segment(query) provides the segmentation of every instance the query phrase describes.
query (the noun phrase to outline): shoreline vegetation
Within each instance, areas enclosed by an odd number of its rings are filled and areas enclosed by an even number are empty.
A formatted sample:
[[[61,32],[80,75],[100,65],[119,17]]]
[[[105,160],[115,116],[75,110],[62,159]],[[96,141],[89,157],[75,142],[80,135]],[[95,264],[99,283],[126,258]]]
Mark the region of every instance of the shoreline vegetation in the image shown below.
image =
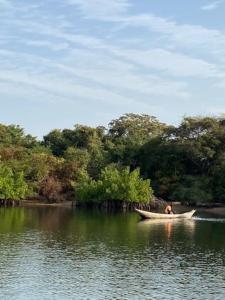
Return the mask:
[[[62,209],[69,209],[73,208],[78,209],[76,208],[87,210],[99,210],[105,212],[121,212],[134,211],[134,207],[145,210],[160,212],[161,210],[152,205],[146,206],[137,205],[133,206],[114,206],[110,207],[106,205],[95,206],[91,206],[77,205],[72,201],[65,201],[57,203],[58,202],[51,203],[47,202],[43,202],[43,200],[32,199],[28,200],[24,200],[17,202],[16,206],[25,207],[52,207]],[[206,218],[206,216],[218,218],[225,218],[225,203],[203,203],[197,206],[191,206],[192,209],[197,209],[198,213],[203,214]],[[176,213],[182,213],[190,210],[190,206],[184,205],[178,202],[173,202],[173,208]],[[12,204],[7,206],[13,206]]]
[[[94,128],[84,125],[76,124],[73,129],[55,129],[43,137],[41,141],[30,135],[26,135],[20,126],[0,124],[0,206],[28,205],[34,203],[61,206],[65,206],[72,202],[75,206],[90,207],[101,207],[109,210],[113,209],[132,210],[135,206],[144,209],[163,207],[164,199],[169,202],[177,201],[190,206],[203,206],[214,207],[225,204],[225,117],[185,117],[178,126],[173,126],[162,123],[155,117],[143,114],[134,114],[130,113],[111,121],[107,128],[100,126]]]

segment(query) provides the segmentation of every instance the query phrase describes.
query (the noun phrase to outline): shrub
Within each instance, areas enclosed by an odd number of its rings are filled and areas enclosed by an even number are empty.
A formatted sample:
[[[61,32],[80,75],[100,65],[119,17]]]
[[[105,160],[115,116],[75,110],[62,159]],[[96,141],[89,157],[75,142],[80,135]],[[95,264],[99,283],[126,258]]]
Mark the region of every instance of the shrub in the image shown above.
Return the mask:
[[[52,202],[59,201],[60,199],[60,194],[62,190],[62,186],[60,182],[55,178],[52,176],[50,176],[43,180],[40,186],[40,195],[44,196],[46,199]]]
[[[11,199],[15,200],[24,199],[28,194],[28,186],[25,181],[24,178],[23,172],[14,173],[10,168],[1,164],[0,167],[0,199],[8,200]]]
[[[129,167],[120,168],[113,166],[109,166],[101,171],[99,180],[96,181],[89,178],[87,176],[81,181],[76,190],[76,197],[77,201],[84,202],[102,202],[106,200],[115,200],[132,202],[143,203],[148,203],[153,196],[153,192],[150,186],[150,180],[143,180],[140,176],[140,171],[141,170],[137,169],[131,172]]]

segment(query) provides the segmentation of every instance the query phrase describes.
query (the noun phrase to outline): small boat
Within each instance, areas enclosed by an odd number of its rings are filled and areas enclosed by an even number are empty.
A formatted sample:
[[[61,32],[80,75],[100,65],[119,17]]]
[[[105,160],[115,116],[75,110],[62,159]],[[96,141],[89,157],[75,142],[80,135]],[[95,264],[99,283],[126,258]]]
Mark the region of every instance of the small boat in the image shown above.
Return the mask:
[[[140,216],[144,219],[191,219],[194,214],[197,211],[195,210],[194,210],[187,212],[179,214],[169,214],[155,213],[147,211],[139,210],[140,209],[135,209],[135,211],[139,213]]]

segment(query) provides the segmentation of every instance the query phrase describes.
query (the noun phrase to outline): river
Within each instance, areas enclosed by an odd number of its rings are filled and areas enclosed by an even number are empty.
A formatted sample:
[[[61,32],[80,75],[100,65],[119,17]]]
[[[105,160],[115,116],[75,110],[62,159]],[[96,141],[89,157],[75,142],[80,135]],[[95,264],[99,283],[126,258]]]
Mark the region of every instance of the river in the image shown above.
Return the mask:
[[[85,211],[66,208],[42,207],[21,207],[17,208],[0,208],[0,299],[20,300],[71,299],[164,299],[225,299],[225,223],[223,219],[200,218],[184,221],[139,221],[139,217],[134,213],[106,213],[95,211]]]

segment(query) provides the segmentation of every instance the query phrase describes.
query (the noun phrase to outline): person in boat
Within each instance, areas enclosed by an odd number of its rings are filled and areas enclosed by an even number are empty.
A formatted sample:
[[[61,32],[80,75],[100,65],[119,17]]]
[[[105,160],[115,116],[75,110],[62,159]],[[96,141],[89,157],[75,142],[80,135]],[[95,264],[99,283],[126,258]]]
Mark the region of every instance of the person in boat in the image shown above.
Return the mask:
[[[164,212],[166,214],[174,214],[172,207],[172,202],[170,205],[168,204],[165,209]]]

